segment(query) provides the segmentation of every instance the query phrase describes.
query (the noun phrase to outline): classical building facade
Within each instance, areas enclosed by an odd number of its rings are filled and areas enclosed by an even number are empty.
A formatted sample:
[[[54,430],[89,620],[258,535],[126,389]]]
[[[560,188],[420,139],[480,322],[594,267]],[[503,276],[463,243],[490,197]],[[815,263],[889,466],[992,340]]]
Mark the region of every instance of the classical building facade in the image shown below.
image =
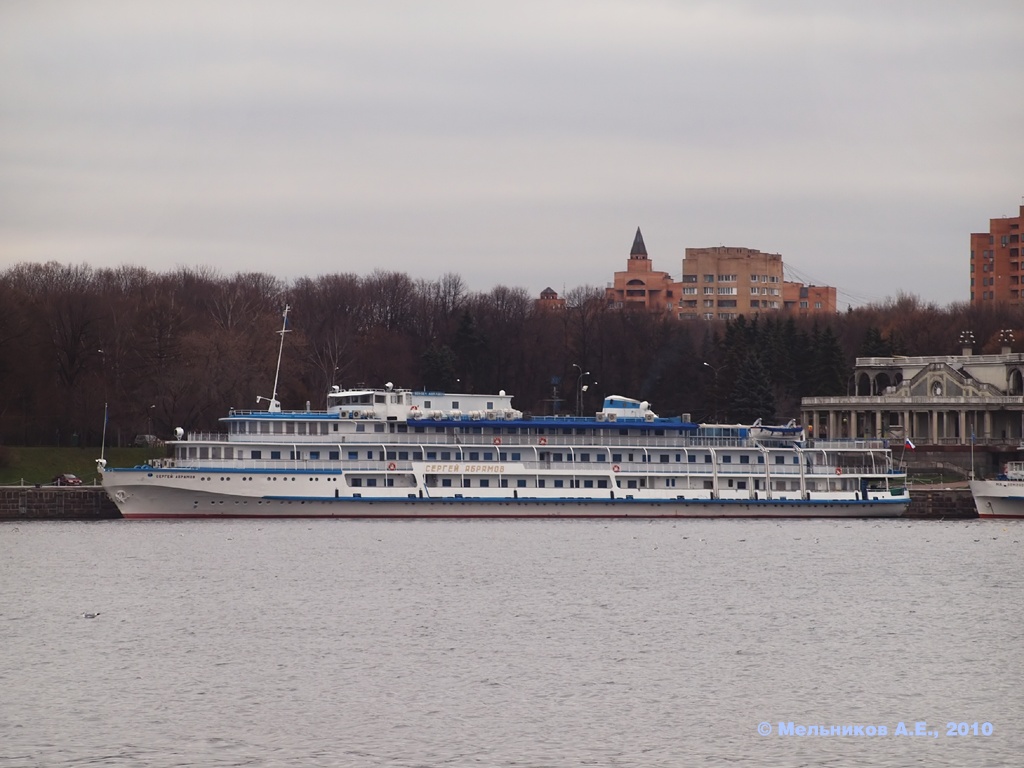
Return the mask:
[[[683,320],[710,319],[734,319],[739,316],[765,312],[788,311],[800,314],[817,313],[836,313],[836,288],[827,286],[811,286],[785,280],[782,256],[748,248],[730,247],[686,248],[680,280],[676,282],[669,273],[654,270],[638,227],[625,271],[617,272],[606,290],[607,301],[614,307],[642,309],[653,312],[669,312]]]
[[[973,355],[969,347],[964,348],[961,355],[914,357],[857,358],[848,396],[802,398],[802,422],[810,426],[816,437],[854,438],[863,437],[887,437],[901,442],[908,438],[917,446],[987,446],[993,449],[1014,452],[1024,441],[1024,354],[1014,352],[1005,344],[1000,354]]]
[[[990,305],[997,303],[1024,304],[1022,292],[1022,279],[1024,275],[1021,257],[1021,223],[1024,218],[1024,205],[1021,205],[1018,217],[991,219],[988,233],[971,233],[970,238],[970,289],[971,303],[977,306]]]

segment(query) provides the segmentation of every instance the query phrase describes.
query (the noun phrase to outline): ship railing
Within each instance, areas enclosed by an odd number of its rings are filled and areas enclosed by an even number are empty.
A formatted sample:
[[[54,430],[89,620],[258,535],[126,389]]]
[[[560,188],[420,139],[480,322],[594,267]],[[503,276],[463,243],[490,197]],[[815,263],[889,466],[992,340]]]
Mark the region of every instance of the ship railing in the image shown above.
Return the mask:
[[[784,450],[791,446],[792,442],[747,438],[697,438],[686,436],[640,436],[602,435],[587,441],[587,436],[494,434],[475,435],[471,434],[408,433],[388,434],[367,432],[365,433],[301,435],[296,434],[190,433],[188,439],[195,442],[227,442],[248,445],[286,445],[297,444],[338,445],[393,445],[397,446],[434,445],[515,448],[534,448],[538,450],[569,448],[580,450],[599,450],[603,448],[629,448],[670,449],[719,448],[756,449],[760,446]]]
[[[808,447],[815,449],[840,450],[877,450],[887,448],[890,444],[888,440],[884,438],[826,438],[820,439],[816,438],[808,441]]]

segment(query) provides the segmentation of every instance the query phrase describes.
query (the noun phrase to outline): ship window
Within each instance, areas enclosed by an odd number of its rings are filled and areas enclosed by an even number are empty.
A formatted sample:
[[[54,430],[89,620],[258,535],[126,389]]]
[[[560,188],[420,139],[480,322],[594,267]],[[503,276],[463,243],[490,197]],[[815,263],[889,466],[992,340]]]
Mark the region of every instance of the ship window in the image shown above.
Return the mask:
[[[671,457],[667,454],[660,454],[659,457],[660,463],[668,463]]]
[[[722,458],[722,462],[725,463],[732,463],[732,456],[730,455],[724,455]]]
[[[442,479],[441,483],[442,487],[451,487],[452,483],[451,479],[450,479],[444,478],[446,479]]]
[[[413,460],[416,461],[422,461],[423,457],[423,456],[422,452],[418,451],[417,451],[413,453]]]
[[[296,426],[297,428],[297,434],[304,435],[307,433],[307,426],[306,422],[298,422]],[[314,426],[315,429],[315,425]]]
[[[479,487],[484,488],[490,487],[489,486],[489,480],[487,479],[481,479],[479,482]]]
[[[425,433],[425,427],[421,426],[415,426],[414,428],[414,432],[418,434],[422,434]]]
[[[537,484],[537,488],[542,488],[546,487],[546,480],[542,479],[538,479]]]
[[[221,454],[221,449],[218,447],[212,447],[211,450],[211,458],[216,459],[220,459],[221,457],[220,452]]]
[[[360,478],[350,478],[351,484],[351,486],[356,487],[362,487],[362,479]]]
[[[349,451],[347,455],[348,460],[353,461],[358,460],[358,451]],[[336,461],[337,457],[336,452],[331,451],[331,459]]]
[[[322,435],[327,435],[329,431],[327,422],[323,422],[318,426],[320,427],[319,432]],[[314,429],[311,429],[310,434],[314,433]],[[337,424],[334,424],[335,429],[337,428]]]
[[[271,450],[270,455],[271,460],[280,460],[281,456],[281,452],[279,451],[272,451]]]
[[[424,406],[422,406],[426,409],[428,409],[432,408],[432,401],[430,400],[425,400],[424,402]]]
[[[519,479],[516,481],[517,487],[522,488],[526,487],[526,480],[524,479]]]
[[[366,425],[362,423],[357,423],[356,426],[356,432],[365,432],[365,429]]]
[[[520,461],[521,459],[521,453],[519,452],[512,452],[511,455],[511,460],[514,461]]]
[[[620,453],[613,453],[612,456],[612,461],[617,463],[622,461],[622,454]]]
[[[494,406],[493,401],[488,401],[486,405],[486,409],[489,410],[493,410]]]
[[[373,451],[367,451],[367,459],[373,459]]]
[[[747,482],[742,480],[737,482],[737,486],[736,486],[738,490],[745,490],[747,487]]]
[[[253,459],[257,460],[262,458],[261,451],[259,450],[252,450],[251,453],[251,459]]]
[[[427,460],[436,460],[437,456],[437,452],[435,451],[428,451],[427,450],[426,455]]]
[[[709,464],[711,463],[711,455],[707,453],[704,457],[704,463]]]
[[[507,488],[509,484],[507,479],[503,478],[501,478],[499,482],[500,487],[505,488]]]
[[[396,458],[396,453],[393,451],[388,451],[386,454],[386,459],[389,460],[395,460]]]
[[[400,451],[398,455],[399,460],[408,460],[409,456],[409,452],[407,451]]]
[[[757,458],[757,463],[759,464],[763,464],[765,463],[765,459],[763,455],[759,454]]]
[[[561,453],[553,453],[552,456],[552,460],[557,462],[561,462],[563,459],[563,454]]]
[[[478,461],[479,459],[479,452],[475,451],[470,451],[469,454],[469,460],[472,461]]]
[[[286,434],[295,434],[295,430],[296,426],[294,422],[289,422],[285,425],[286,427]]]
[[[301,459],[301,452],[299,452],[292,450],[294,451],[290,451],[290,459],[293,460],[297,460]]]
[[[312,460],[319,460],[320,458],[320,452],[318,451],[310,451],[309,455],[309,459]]]
[[[493,452],[489,451],[487,451],[483,453],[483,458],[486,462],[487,461],[493,460],[494,456]]]
[[[607,488],[608,486],[608,481],[603,479],[601,479],[597,481],[597,487],[600,488]]]
[[[590,454],[588,453],[584,453],[580,454],[580,461],[583,462],[589,462],[590,460]]]
[[[781,465],[785,463],[785,457],[783,456],[776,456],[775,459],[775,464]]]
[[[374,395],[374,403],[386,404],[386,396],[381,394]]]
[[[283,424],[280,422],[275,422],[273,425],[273,433],[278,435],[283,433]]]
[[[376,487],[378,481],[374,478],[368,478],[365,484],[369,487]]]
[[[452,405],[451,408],[454,409],[459,409],[460,407],[459,401],[452,401]]]
[[[384,429],[385,425],[379,423],[374,425],[374,430],[376,433],[380,433],[384,432]]]
[[[553,484],[555,488],[563,488],[564,486],[564,481],[559,479],[553,480]]]
[[[749,459],[750,459],[749,455],[741,455],[740,458],[740,463],[743,464],[750,464]]]
[[[270,426],[268,422],[260,422],[260,434],[269,434]]]
[[[442,451],[441,454],[441,459],[446,461],[451,459],[451,452],[449,451]]]
[[[462,480],[462,487],[467,487],[465,488],[471,487],[471,479],[467,478]]]
[[[594,486],[594,481],[592,480],[584,480],[584,488],[593,488]]]
[[[340,426],[336,423],[332,423],[331,425],[331,429],[332,431],[337,432],[338,430],[338,426]],[[326,427],[326,424],[321,424],[321,434],[325,433],[323,428]]]

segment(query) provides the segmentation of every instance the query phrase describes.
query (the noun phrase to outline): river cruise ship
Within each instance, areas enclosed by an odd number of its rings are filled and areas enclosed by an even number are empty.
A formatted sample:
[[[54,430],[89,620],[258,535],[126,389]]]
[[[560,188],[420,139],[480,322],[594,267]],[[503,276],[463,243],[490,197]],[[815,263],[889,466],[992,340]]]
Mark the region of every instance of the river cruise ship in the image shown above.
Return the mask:
[[[284,411],[274,397],[266,411],[233,411],[221,419],[223,433],[179,433],[169,444],[171,456],[133,467],[101,467],[103,485],[125,518],[250,517],[891,517],[903,514],[909,501],[905,474],[896,468],[885,440],[810,440],[800,426],[698,424],[682,417],[659,417],[646,402],[619,396],[606,397],[601,411],[590,417],[530,417],[512,407],[512,396],[409,391],[388,386],[377,389],[333,389],[325,410]]]
[[[999,475],[991,479],[973,480],[969,483],[979,517],[983,519],[1024,519],[1024,462],[1014,461],[1006,464]]]

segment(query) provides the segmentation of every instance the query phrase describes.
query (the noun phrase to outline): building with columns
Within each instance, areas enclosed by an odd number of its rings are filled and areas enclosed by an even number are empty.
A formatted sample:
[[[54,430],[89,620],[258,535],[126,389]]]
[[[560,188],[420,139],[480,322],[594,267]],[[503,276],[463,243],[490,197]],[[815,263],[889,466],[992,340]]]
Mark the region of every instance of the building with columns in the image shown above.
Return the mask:
[[[908,437],[916,446],[982,446],[991,452],[1015,453],[1024,442],[1024,354],[1012,352],[1007,342],[999,354],[974,355],[969,345],[964,347],[961,355],[911,357],[857,358],[847,397],[804,397],[801,402],[802,422],[812,427],[814,436],[842,438],[885,437],[901,441]]]

